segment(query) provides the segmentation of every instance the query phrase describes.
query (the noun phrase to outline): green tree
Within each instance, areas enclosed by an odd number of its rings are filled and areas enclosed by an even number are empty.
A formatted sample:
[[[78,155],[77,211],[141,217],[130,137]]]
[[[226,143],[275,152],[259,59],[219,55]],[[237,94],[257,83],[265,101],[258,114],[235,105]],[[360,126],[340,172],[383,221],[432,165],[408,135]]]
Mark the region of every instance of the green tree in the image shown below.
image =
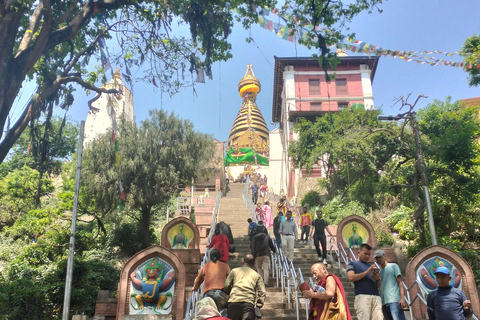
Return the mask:
[[[35,204],[35,198],[37,191],[37,187],[39,176],[39,172],[28,167],[23,167],[13,171],[0,180],[0,228],[6,225],[11,225],[19,218],[34,208]],[[41,195],[45,195],[51,193],[54,189],[50,179],[43,179],[42,184]]]
[[[194,73],[202,67],[211,78],[211,63],[231,58],[231,45],[227,40],[235,21],[246,27],[256,22],[264,7],[273,8],[277,2],[273,0],[226,1],[218,0],[207,1],[187,0],[166,1],[144,0],[55,1],[12,0],[0,2],[0,73],[3,77],[0,81],[0,163],[4,160],[10,149],[32,119],[37,119],[42,111],[53,105],[66,109],[73,103],[75,84],[88,91],[92,90],[98,93],[112,91],[97,85],[101,80],[105,81],[106,54],[102,52],[106,39],[118,40],[118,50],[112,51],[111,63],[122,66],[126,72],[125,79],[133,81],[129,68],[142,66],[139,78],[150,82],[173,95],[183,85],[192,85],[184,73]],[[305,21],[328,27],[308,31],[311,38],[305,44],[310,47],[321,48],[322,56],[329,58],[327,45],[332,44],[341,39],[340,32],[346,23],[363,10],[373,10],[383,0],[357,0],[346,6],[340,1],[320,0],[308,1],[298,0],[298,2],[288,2],[281,8],[281,13],[289,12],[302,22],[291,30],[300,29]],[[38,86],[30,101],[24,108],[19,118],[9,127],[9,117],[14,101],[27,81],[35,81]],[[184,26],[190,29],[191,38],[181,36]],[[105,61],[93,71],[94,60]],[[293,19],[287,19],[287,25],[295,24]],[[234,18],[233,9],[239,13]]]
[[[453,102],[449,97],[444,101],[436,100],[418,112],[419,126],[422,133],[428,138],[430,143],[426,145],[425,152],[427,156],[428,170],[432,196],[432,203],[436,227],[440,235],[448,236],[453,232],[463,229],[471,240],[477,240],[475,229],[478,225],[478,195],[480,188],[479,159],[480,161],[478,140],[480,133],[479,107],[464,107],[459,101]]]
[[[289,152],[296,166],[310,169],[316,165],[322,166],[327,174],[325,186],[328,192],[329,200],[338,195],[342,197],[363,197],[362,202],[368,207],[376,207],[375,200],[376,189],[372,185],[379,181],[379,172],[390,159],[397,146],[399,140],[395,138],[395,134],[389,123],[379,123],[376,119],[380,111],[346,110],[321,117],[314,123],[304,119],[294,129],[299,135],[299,139],[290,145]]]
[[[179,193],[179,185],[189,184],[192,180],[205,175],[208,171],[209,164],[214,155],[214,144],[210,136],[195,131],[191,122],[179,119],[174,115],[161,110],[150,110],[150,117],[137,128],[135,124],[127,121],[122,121],[119,125],[119,164],[115,165],[115,148],[109,138],[109,134],[92,143],[90,148],[86,150],[82,178],[87,190],[95,200],[97,210],[104,213],[113,212],[119,203],[119,179],[121,181],[127,197],[127,203],[126,212],[140,224],[143,246],[147,248],[150,244],[151,219],[155,212],[157,207],[168,202],[172,195]]]
[[[408,208],[414,208],[411,216],[422,246],[426,245],[425,226],[425,204],[416,157],[416,148],[412,131],[407,122],[380,122],[376,120],[377,112],[343,110],[345,111],[319,118],[315,123],[304,121],[297,125],[299,140],[291,145],[289,152],[297,166],[309,168],[318,163],[326,168],[327,179],[322,182],[328,191],[330,198],[339,195],[339,200],[357,201],[366,208],[377,209],[388,203],[392,197]],[[474,234],[475,222],[479,218],[477,213],[479,184],[478,169],[478,144],[477,140],[479,132],[478,108],[462,108],[459,102],[452,103],[448,97],[445,102],[435,101],[418,112],[418,120],[424,152],[423,156],[426,164],[435,222],[439,236],[449,236],[452,232],[460,230],[469,230],[468,234]],[[406,99],[402,99],[403,106],[410,106]]]
[[[461,53],[464,57],[464,61],[468,64],[464,68],[467,73],[468,73],[469,77],[468,82],[470,86],[476,86],[480,85],[480,64],[479,60],[480,50],[480,35],[474,35],[467,38],[462,48]]]

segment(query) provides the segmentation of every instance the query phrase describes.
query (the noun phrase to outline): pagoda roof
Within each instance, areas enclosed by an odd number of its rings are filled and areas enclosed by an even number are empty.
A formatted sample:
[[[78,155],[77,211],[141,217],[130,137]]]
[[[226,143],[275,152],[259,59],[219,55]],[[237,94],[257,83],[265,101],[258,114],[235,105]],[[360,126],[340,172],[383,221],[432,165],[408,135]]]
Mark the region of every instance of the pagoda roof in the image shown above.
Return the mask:
[[[286,66],[312,66],[319,67],[318,60],[312,57],[280,57],[274,56],[275,60],[274,75],[274,87],[272,109],[272,122],[280,122],[281,117],[283,82],[284,84],[283,74]],[[377,56],[372,57],[356,56],[339,56],[340,62],[337,66],[344,65],[350,65],[354,64],[358,65],[362,64],[366,64],[370,67],[371,73],[370,78],[372,85],[379,59]]]

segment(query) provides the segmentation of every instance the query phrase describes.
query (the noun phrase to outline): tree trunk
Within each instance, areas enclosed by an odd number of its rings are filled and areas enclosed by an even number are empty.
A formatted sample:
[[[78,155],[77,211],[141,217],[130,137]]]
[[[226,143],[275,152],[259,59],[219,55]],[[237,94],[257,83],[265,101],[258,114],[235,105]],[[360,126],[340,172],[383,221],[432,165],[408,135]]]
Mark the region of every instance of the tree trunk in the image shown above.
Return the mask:
[[[150,246],[150,242],[149,231],[150,221],[151,209],[149,208],[143,208],[141,211],[140,230],[141,228],[141,238],[142,244],[144,249]]]
[[[412,218],[414,225],[414,229],[418,230],[419,236],[419,243],[422,248],[426,246],[426,240],[424,220],[424,216],[425,206],[423,201],[420,196],[419,179],[418,173],[415,173],[413,177],[412,190],[413,188],[413,196],[418,204],[417,208],[413,212]]]

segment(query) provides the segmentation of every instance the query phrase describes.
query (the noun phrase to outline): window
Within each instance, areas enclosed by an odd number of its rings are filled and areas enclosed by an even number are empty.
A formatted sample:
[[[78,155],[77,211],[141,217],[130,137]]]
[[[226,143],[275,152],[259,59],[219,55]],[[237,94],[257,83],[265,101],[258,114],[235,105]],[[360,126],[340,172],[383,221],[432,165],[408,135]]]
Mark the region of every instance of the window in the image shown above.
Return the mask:
[[[347,80],[345,79],[335,79],[336,89],[337,96],[340,95],[347,95]]]
[[[348,102],[338,102],[338,111],[341,111],[347,108],[348,108]]]
[[[310,111],[321,111],[322,107],[322,103],[320,102],[311,102],[310,105]]]
[[[320,80],[318,79],[310,79],[308,80],[309,84],[309,95],[320,95]]]

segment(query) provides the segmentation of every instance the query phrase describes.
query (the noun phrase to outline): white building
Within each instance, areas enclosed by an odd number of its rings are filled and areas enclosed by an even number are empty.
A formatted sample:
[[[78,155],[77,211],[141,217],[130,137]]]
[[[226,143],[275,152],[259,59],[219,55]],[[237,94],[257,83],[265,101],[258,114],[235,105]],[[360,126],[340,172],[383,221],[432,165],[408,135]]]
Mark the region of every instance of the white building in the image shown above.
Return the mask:
[[[119,69],[117,66],[112,78],[103,88],[110,89],[116,89],[120,91],[120,93],[114,94],[108,94],[104,93],[98,94],[89,102],[89,111],[85,122],[84,141],[84,149],[91,142],[100,135],[112,131],[112,125],[114,121],[119,121],[123,117],[130,121],[134,121],[133,96],[123,83]]]

